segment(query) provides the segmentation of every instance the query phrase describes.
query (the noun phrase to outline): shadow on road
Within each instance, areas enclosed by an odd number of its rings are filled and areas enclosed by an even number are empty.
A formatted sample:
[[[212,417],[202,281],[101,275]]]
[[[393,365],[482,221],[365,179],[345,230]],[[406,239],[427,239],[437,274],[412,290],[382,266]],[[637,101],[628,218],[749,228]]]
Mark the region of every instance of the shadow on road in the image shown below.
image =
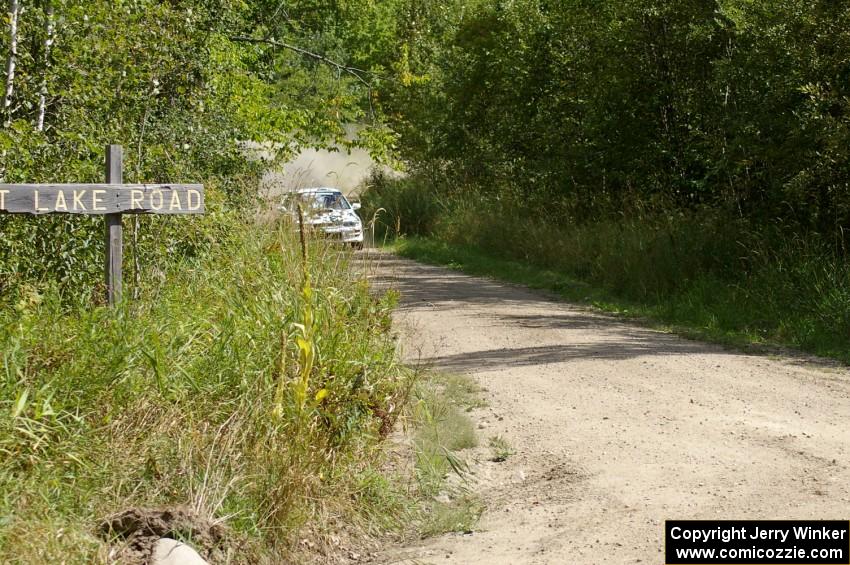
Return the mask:
[[[642,340],[631,336],[627,340],[561,345],[554,345],[493,349],[420,359],[422,365],[443,371],[462,373],[496,371],[517,367],[542,366],[585,359],[600,360],[625,360],[643,356],[678,355],[693,353],[706,353],[706,347],[702,344],[677,341],[665,343],[659,342],[658,338]]]
[[[701,354],[722,351],[715,346],[684,340],[679,337],[645,328],[612,316],[570,306],[545,293],[519,286],[469,276],[443,268],[415,263],[380,251],[361,253],[364,260],[379,262],[380,266],[372,280],[376,289],[395,289],[401,294],[401,311],[425,310],[439,314],[463,308],[475,308],[475,327],[485,335],[491,327],[517,327],[516,335],[535,336],[537,329],[550,342],[555,335],[560,343],[529,345],[526,341],[515,346],[420,358],[419,363],[444,371],[464,373],[501,370],[512,367],[546,365],[585,359],[625,360],[643,356]],[[723,351],[725,355],[738,355],[742,353]]]
[[[402,300],[401,304],[402,308],[411,308],[422,307],[448,309],[456,307],[458,302],[469,304],[518,303],[537,303],[544,299],[540,293],[535,293],[525,288],[479,278],[474,278],[448,269],[421,264],[416,264],[415,272],[410,269],[411,262],[386,253],[372,251],[363,253],[359,256],[366,262],[380,263],[379,273],[371,277],[373,286],[378,289],[394,289],[400,292]],[[507,292],[506,288],[511,288],[515,292]],[[398,275],[403,269],[404,276]]]

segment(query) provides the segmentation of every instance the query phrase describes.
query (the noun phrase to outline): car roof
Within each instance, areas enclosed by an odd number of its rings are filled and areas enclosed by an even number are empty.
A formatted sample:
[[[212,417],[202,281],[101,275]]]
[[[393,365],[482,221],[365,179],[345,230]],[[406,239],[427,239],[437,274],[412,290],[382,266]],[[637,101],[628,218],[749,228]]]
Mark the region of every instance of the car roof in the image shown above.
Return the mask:
[[[340,190],[332,188],[324,187],[315,187],[311,188],[298,189],[294,192],[301,194],[326,193],[342,194]]]

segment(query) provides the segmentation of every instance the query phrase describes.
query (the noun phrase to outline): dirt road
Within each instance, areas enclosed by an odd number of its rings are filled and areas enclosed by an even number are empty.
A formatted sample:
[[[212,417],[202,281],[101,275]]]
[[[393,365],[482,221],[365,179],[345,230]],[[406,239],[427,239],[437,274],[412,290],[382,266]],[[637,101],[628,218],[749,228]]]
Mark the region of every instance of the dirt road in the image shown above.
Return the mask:
[[[407,356],[441,370],[472,374],[484,388],[488,406],[472,413],[484,437],[501,434],[517,453],[498,464],[481,457],[473,463],[474,487],[488,507],[475,534],[449,535],[392,551],[383,562],[459,564],[662,563],[664,519],[848,519],[850,512],[850,371],[797,360],[748,355],[650,330],[561,302],[525,289],[385,256],[378,263],[378,283],[399,288],[404,301],[399,316]]]

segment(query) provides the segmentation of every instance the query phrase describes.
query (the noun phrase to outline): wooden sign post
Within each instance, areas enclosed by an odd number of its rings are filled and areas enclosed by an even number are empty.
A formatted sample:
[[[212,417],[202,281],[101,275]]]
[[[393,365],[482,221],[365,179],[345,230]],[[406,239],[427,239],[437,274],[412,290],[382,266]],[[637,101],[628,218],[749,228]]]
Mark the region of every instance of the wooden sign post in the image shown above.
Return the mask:
[[[106,149],[106,184],[0,184],[0,213],[19,213],[35,215],[61,213],[105,216],[105,277],[108,304],[114,305],[121,301],[122,293],[123,230],[121,214],[203,214],[205,210],[204,201],[204,186],[197,184],[123,184],[123,151],[121,145],[109,145]]]
[[[123,225],[121,212],[105,215],[105,281],[108,305],[113,306],[121,300],[123,293],[122,267],[123,259]],[[120,185],[123,181],[123,148],[119,145],[108,145],[106,151],[106,183]]]

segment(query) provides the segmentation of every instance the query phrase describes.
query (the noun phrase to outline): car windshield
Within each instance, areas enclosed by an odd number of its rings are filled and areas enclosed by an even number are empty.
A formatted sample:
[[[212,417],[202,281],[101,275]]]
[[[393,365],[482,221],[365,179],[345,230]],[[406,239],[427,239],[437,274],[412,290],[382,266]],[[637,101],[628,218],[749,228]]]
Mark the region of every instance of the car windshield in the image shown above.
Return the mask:
[[[294,212],[299,203],[306,214],[329,211],[344,211],[352,208],[347,199],[340,192],[306,192],[304,193],[290,193],[284,196],[283,203],[283,208]]]
[[[337,211],[350,209],[350,205],[342,194],[338,193],[312,193],[302,195],[302,200],[305,205],[315,210],[333,210]]]

